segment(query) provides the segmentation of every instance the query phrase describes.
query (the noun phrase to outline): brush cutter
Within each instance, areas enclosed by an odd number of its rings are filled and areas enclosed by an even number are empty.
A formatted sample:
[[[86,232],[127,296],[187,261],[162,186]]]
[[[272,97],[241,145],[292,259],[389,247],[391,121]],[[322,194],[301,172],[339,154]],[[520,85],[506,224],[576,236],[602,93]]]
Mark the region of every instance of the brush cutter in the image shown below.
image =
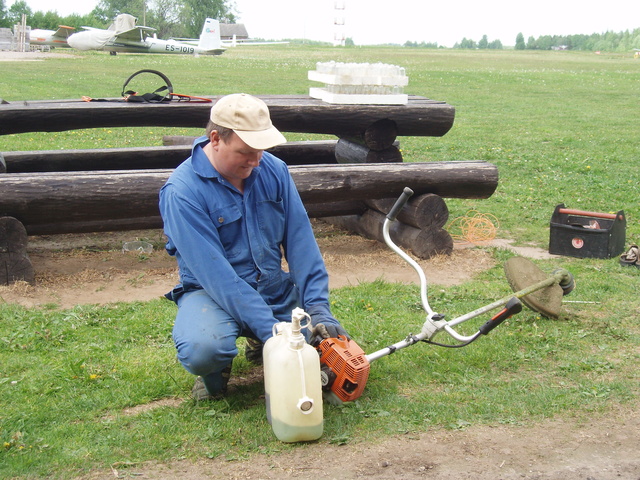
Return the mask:
[[[419,342],[424,342],[443,347],[456,348],[467,346],[482,335],[486,335],[505,320],[522,310],[522,302],[532,309],[548,317],[556,318],[559,314],[562,296],[571,292],[575,285],[573,277],[567,270],[557,269],[549,277],[531,262],[521,257],[514,257],[505,263],[505,272],[509,283],[514,293],[485,306],[451,320],[445,320],[445,315],[432,310],[427,297],[427,280],[424,272],[418,263],[396,245],[389,235],[390,226],[413,193],[412,189],[406,188],[387,215],[383,227],[383,236],[386,244],[415,269],[420,279],[421,297],[422,304],[427,316],[420,333],[408,335],[405,339],[367,355],[353,340],[343,337],[325,339],[317,346],[320,356],[322,385],[325,397],[329,402],[337,404],[359,398],[362,394],[367,382],[371,362]],[[500,307],[502,309],[479,328],[477,332],[471,335],[464,335],[457,332],[455,326]],[[451,344],[438,343],[433,340],[436,335],[443,331],[456,341]]]

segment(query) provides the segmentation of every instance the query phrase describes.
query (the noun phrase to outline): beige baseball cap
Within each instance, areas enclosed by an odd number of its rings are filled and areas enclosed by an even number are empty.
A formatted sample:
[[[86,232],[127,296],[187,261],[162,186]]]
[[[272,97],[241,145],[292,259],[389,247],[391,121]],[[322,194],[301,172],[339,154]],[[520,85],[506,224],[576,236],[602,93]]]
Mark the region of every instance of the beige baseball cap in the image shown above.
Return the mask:
[[[211,110],[210,118],[213,123],[220,126],[232,129],[246,144],[255,149],[262,150],[286,143],[286,139],[272,124],[268,108],[264,101],[256,97],[242,93],[225,96],[218,100]]]

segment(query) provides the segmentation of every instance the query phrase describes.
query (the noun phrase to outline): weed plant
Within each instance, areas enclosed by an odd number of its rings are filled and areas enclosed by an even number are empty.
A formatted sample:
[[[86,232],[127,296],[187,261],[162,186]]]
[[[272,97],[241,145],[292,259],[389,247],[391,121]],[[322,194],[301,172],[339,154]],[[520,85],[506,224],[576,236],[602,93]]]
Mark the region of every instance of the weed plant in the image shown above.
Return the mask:
[[[403,155],[407,162],[483,160],[496,164],[501,175],[498,189],[488,200],[447,200],[452,220],[476,209],[498,219],[498,237],[543,248],[548,246],[550,216],[558,203],[584,210],[627,213],[627,245],[640,242],[640,174],[637,136],[638,61],[629,55],[547,52],[425,50],[397,48],[347,48],[273,46],[233,48],[220,57],[184,57],[88,53],[36,62],[8,62],[0,79],[0,96],[7,101],[119,96],[125,78],[144,67],[160,70],[172,80],[176,92],[197,95],[215,95],[241,91],[259,95],[308,93],[306,74],[319,61],[382,62],[404,66],[410,79],[406,92],[448,102],[457,108],[453,129],[442,138],[400,138]],[[189,395],[193,380],[177,363],[170,333],[176,306],[164,300],[59,309],[55,304],[30,309],[0,302],[0,478],[70,478],[92,469],[178,459],[221,458],[235,460],[299,448],[276,441],[266,420],[261,382],[249,383],[224,400],[196,404]],[[638,407],[639,314],[640,269],[620,266],[617,259],[561,258],[535,261],[546,273],[561,265],[572,272],[578,285],[565,300],[560,317],[553,321],[527,309],[465,349],[446,349],[422,343],[374,362],[364,396],[343,406],[325,405],[323,443],[373,442],[390,434],[419,433],[434,428],[463,429],[473,424],[528,423],[558,416],[580,421],[595,415],[621,415]],[[368,354],[420,330],[424,319],[417,286],[378,281],[331,291],[332,310]],[[0,137],[1,151],[124,147],[160,145],[163,134],[197,135],[200,130],[144,127],[8,135]],[[433,308],[451,319],[509,294],[501,264],[514,254],[502,249],[489,249],[497,265],[459,286],[443,287],[430,278],[429,298]],[[250,375],[255,369],[240,355],[234,365],[234,376]],[[469,334],[488,318],[481,317],[459,327]],[[317,135],[287,134],[290,140],[317,139]]]

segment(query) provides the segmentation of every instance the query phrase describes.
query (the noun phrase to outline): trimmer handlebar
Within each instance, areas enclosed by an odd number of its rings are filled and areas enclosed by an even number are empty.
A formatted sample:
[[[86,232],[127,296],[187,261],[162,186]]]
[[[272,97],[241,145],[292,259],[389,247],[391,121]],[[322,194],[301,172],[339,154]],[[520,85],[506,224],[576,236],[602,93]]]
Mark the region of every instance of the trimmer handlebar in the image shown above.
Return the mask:
[[[402,193],[386,216],[389,221],[395,221],[397,216],[409,199],[414,193],[412,189],[405,187]]]
[[[505,320],[518,313],[522,311],[522,304],[517,297],[513,297],[507,303],[504,308],[488,321],[480,327],[479,332],[484,335],[486,335],[492,330],[499,325]]]

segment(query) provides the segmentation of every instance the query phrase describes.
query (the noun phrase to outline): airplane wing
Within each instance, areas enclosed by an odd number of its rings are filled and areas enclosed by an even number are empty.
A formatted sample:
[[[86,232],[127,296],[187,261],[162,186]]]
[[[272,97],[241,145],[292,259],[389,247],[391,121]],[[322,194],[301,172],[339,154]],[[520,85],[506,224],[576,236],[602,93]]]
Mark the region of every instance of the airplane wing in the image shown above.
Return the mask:
[[[223,40],[222,45],[226,47],[247,46],[275,45],[283,45],[290,43],[287,41],[263,41],[241,40]]]
[[[187,38],[175,37],[171,37],[167,40],[172,40],[192,45],[197,45],[199,40],[200,39]]]
[[[120,42],[124,43],[133,42],[139,42],[143,41],[145,36],[145,32],[149,31],[149,32],[157,30],[150,27],[140,26],[136,26],[135,28],[116,34],[113,40],[115,42]]]
[[[55,37],[59,37],[66,38],[70,35],[72,34],[75,29],[74,27],[65,26],[63,25],[59,25],[58,29],[54,32],[53,36]]]

